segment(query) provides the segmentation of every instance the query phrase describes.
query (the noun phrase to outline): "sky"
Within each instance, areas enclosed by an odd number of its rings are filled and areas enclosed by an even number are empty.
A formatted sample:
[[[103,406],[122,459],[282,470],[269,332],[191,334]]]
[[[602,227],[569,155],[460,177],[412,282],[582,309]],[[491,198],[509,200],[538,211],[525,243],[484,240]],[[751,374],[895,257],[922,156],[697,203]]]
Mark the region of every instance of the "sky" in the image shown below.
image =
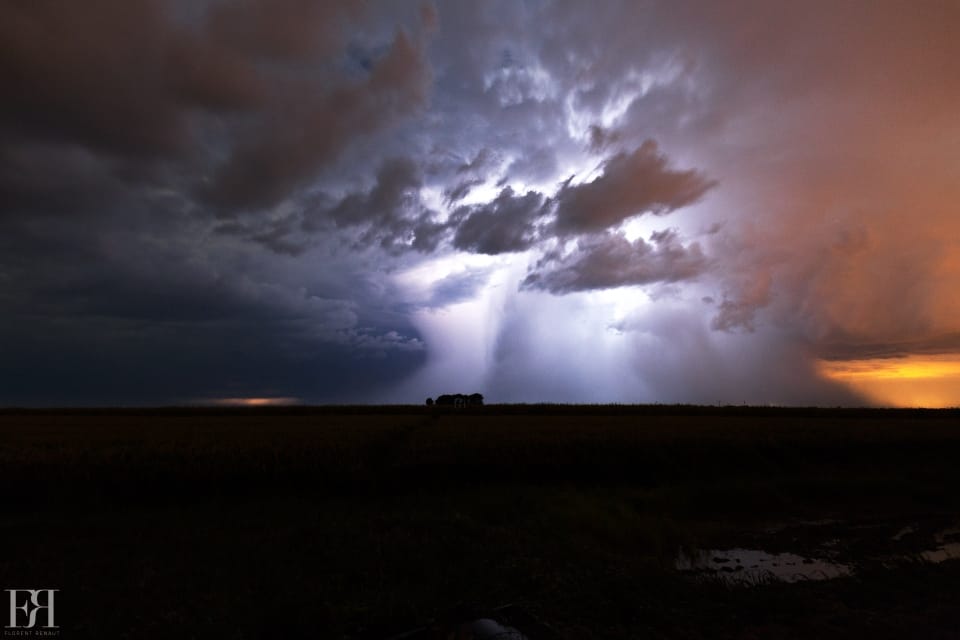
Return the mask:
[[[91,0],[79,4],[36,0],[0,5],[0,406],[321,403],[419,403],[443,393],[483,393],[488,402],[668,403],[851,406],[960,406],[960,103],[960,4],[954,0],[774,1],[769,0],[360,2],[353,0]]]

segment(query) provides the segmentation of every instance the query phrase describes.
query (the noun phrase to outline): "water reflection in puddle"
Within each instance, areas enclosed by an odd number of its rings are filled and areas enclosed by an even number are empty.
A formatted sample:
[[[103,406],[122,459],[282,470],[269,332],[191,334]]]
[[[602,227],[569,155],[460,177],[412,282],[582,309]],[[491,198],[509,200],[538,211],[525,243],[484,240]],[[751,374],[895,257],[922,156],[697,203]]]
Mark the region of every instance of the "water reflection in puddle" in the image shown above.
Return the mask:
[[[680,571],[702,575],[716,576],[730,584],[751,585],[770,580],[793,582],[808,580],[824,580],[852,575],[853,569],[851,565],[825,559],[806,557],[791,553],[771,553],[756,549],[733,548],[725,550],[701,550],[692,556],[682,553],[676,558],[675,567]],[[916,553],[874,558],[890,568],[894,567],[903,561],[918,558],[934,564],[960,558],[960,527],[955,526],[936,532],[933,536],[935,547]],[[908,525],[896,532],[891,539],[897,543],[919,531],[919,525]],[[840,540],[830,539],[821,546],[831,555],[836,555]]]
[[[773,579],[786,582],[795,582],[805,580],[821,580],[850,575],[852,570],[846,565],[816,558],[809,558],[790,553],[769,553],[762,550],[736,548],[725,550],[712,550],[702,551],[693,558],[682,553],[675,562],[678,570],[703,574],[715,574],[730,583],[755,583],[768,579]]]
[[[956,538],[960,537],[960,527],[951,527],[937,532],[934,536],[935,541],[938,545],[936,549],[921,552],[921,557],[928,562],[937,563],[943,562],[947,560],[960,558],[960,542],[956,541]]]
[[[934,550],[924,551],[920,554],[923,559],[929,562],[938,563],[953,559],[960,559],[960,543],[955,542],[942,545]]]

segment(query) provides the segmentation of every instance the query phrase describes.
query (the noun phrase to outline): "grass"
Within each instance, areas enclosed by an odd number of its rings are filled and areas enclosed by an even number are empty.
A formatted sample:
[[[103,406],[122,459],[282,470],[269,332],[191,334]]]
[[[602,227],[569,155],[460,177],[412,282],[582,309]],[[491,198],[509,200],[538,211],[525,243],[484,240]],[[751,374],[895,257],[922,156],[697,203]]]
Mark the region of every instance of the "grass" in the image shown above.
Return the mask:
[[[827,583],[775,584],[743,589],[687,579],[672,569],[678,548],[715,548],[748,540],[771,550],[787,550],[803,541],[769,529],[770,524],[829,518],[851,523],[951,517],[960,508],[960,432],[957,412],[685,407],[531,406],[449,411],[419,407],[18,411],[0,411],[1,587],[59,588],[58,617],[67,637],[335,637],[381,637],[432,620],[517,602],[569,638],[678,637],[910,637],[950,637],[960,616],[957,563],[907,563],[893,570],[870,570]]]

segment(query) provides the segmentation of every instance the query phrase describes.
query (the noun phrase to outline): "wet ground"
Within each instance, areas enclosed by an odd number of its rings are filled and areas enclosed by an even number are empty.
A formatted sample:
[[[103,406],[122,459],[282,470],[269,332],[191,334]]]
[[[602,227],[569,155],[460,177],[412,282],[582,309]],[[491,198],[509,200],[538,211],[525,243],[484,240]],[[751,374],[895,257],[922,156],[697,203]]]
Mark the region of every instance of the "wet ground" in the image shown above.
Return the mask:
[[[730,585],[756,586],[766,583],[828,580],[855,574],[862,567],[884,567],[895,568],[910,562],[938,563],[960,558],[960,523],[951,516],[940,515],[917,519],[849,522],[841,522],[832,520],[797,522],[769,527],[760,532],[745,534],[737,545],[723,548],[682,550],[675,559],[675,566],[678,571],[691,576],[718,579]]]
[[[542,640],[553,630],[564,639],[727,638],[960,638],[960,562],[950,561],[960,546],[960,412],[893,412],[675,407],[491,407],[477,411],[428,411],[423,408],[337,408],[231,412],[162,411],[0,412],[0,548],[0,580],[4,587],[56,588],[58,623],[71,638],[352,638],[356,640],[511,632]],[[685,549],[686,564],[676,567],[678,549]]]

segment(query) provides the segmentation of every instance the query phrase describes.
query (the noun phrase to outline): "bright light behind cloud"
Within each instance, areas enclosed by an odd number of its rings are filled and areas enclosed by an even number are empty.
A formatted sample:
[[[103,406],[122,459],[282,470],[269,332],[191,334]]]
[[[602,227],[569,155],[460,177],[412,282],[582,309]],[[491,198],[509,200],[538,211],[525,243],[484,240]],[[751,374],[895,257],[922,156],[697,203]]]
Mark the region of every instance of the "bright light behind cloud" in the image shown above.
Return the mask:
[[[0,127],[11,134],[0,157],[0,354],[0,404],[161,403],[188,397],[237,403],[418,401],[445,390],[481,391],[490,401],[759,402],[829,405],[958,403],[958,357],[855,362],[879,354],[960,353],[960,228],[956,143],[960,142],[957,1],[924,2],[923,10],[898,0],[857,3],[612,1],[608,3],[520,2],[375,3],[358,13],[351,1],[326,1],[311,20],[299,2],[270,3],[272,19],[264,22],[259,2],[194,2],[186,20],[182,2],[132,0],[122,3],[0,3],[9,88]],[[25,25],[69,24],[53,44],[24,34]],[[164,74],[144,72],[143,61],[164,60]],[[35,91],[37,70],[44,70],[44,91]]]
[[[474,186],[468,194],[458,202],[458,206],[469,205],[478,205],[487,203],[494,200],[503,188],[490,181],[486,181]],[[521,194],[525,190],[523,185],[515,183],[511,185],[514,190]]]
[[[504,265],[508,259],[502,256],[489,256],[481,254],[455,253],[427,260],[411,268],[396,274],[392,279],[414,299],[427,295],[431,287],[446,278],[473,269],[483,269],[490,268],[496,265]]]
[[[463,272],[471,266],[491,268],[488,283],[471,299],[435,307],[425,306],[414,313],[412,319],[428,348],[429,358],[425,366],[410,379],[403,381],[390,391],[385,401],[408,402],[413,398],[428,397],[446,393],[486,391],[485,377],[489,369],[497,334],[500,328],[501,309],[505,298],[516,285],[518,274],[523,272],[525,259],[506,260],[502,257],[492,257],[463,254],[454,254],[401,274],[396,280],[405,286],[420,287],[421,296],[443,278]]]
[[[951,407],[960,406],[960,356],[954,355],[926,356],[913,355],[905,357],[843,361],[820,361],[819,366],[822,375],[845,384],[879,404],[902,407]]]

